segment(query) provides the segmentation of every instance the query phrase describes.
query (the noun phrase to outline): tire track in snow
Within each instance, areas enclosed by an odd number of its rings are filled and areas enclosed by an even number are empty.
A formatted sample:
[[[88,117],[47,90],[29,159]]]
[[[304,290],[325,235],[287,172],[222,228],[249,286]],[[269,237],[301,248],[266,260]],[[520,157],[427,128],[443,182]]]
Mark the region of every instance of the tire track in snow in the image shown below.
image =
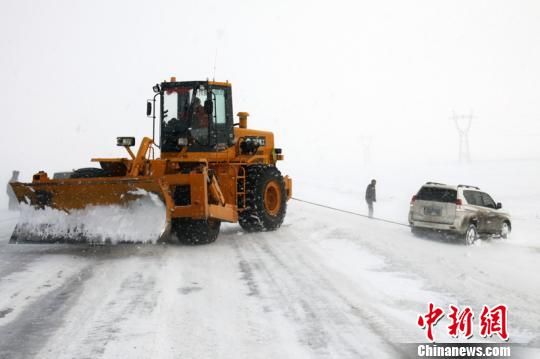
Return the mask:
[[[336,287],[324,272],[324,268],[321,268],[321,265],[314,265],[313,262],[306,260],[305,256],[299,254],[296,258],[300,265],[293,268],[305,267],[307,273],[313,273],[314,281],[313,286],[316,288],[326,288],[326,292],[331,293],[335,298],[331,301],[336,302],[341,301],[345,307],[350,308],[350,313],[359,318],[364,326],[365,325],[382,340],[396,352],[391,354],[401,353],[402,348],[389,340],[388,337],[395,337],[395,327],[382,318],[387,317],[369,304],[360,306],[352,301]],[[278,260],[280,256],[289,256],[281,251],[278,255],[266,242],[263,246],[265,252]],[[323,305],[329,302],[328,294],[320,297],[314,297]],[[347,314],[345,316],[345,323],[354,325]]]
[[[26,270],[27,266],[34,261],[39,260],[39,256],[32,252],[28,253],[25,249],[24,246],[12,244],[7,244],[8,238],[6,238],[4,243],[0,243],[0,253],[9,253],[9,255],[2,255],[0,258],[0,280],[4,277],[16,272],[22,271]]]
[[[34,358],[41,348],[46,342],[51,333],[63,325],[63,317],[70,307],[73,302],[76,301],[81,293],[82,284],[92,276],[92,272],[91,267],[86,267],[79,273],[72,276],[60,287],[41,297],[31,305],[25,308],[15,320],[0,328],[0,358],[18,358],[22,359],[27,358]]]
[[[320,295],[310,296],[311,301],[316,300],[319,307],[324,309],[331,303],[339,303],[345,310],[341,309],[338,313],[334,309],[330,314],[332,318],[341,316],[342,320],[336,324],[339,326],[346,325],[351,329],[357,324],[351,318],[347,309],[350,309],[350,313],[361,320],[361,324],[369,329],[372,333],[376,334],[377,337],[387,349],[391,357],[395,357],[398,354],[403,354],[401,347],[388,339],[395,331],[394,325],[390,324],[384,319],[386,316],[368,303],[360,306],[353,302],[337,287],[332,282],[327,276],[328,272],[321,263],[316,263],[307,260],[303,250],[295,253],[294,257],[286,251],[280,250],[282,248],[273,248],[265,238],[265,241],[260,243],[266,253],[278,261],[282,258],[287,259],[281,261],[286,267],[287,271],[291,276],[300,268],[304,268],[304,273],[302,277],[308,278],[309,273],[312,273],[313,283],[306,283],[314,293],[318,293],[318,289],[323,288],[327,289]],[[356,343],[358,339],[358,333],[351,330],[349,338],[353,337],[352,341],[346,342],[347,338],[340,338],[343,344],[347,344]],[[289,263],[294,263],[295,258],[298,265],[290,266]],[[381,350],[383,346],[379,346],[377,350]],[[378,356],[384,353],[376,352]]]
[[[66,314],[63,327],[51,336],[48,343],[39,354],[42,358],[84,358],[119,357],[108,352],[112,345],[113,353],[126,344],[126,340],[137,342],[137,337],[153,334],[144,328],[133,323],[140,323],[150,319],[155,310],[160,290],[156,290],[156,273],[148,265],[161,267],[160,260],[162,249],[149,246],[141,246],[142,252],[136,247],[115,247],[98,250],[98,259],[93,265],[93,278],[86,282],[79,300],[75,302]],[[131,257],[135,253],[137,257]]]
[[[249,263],[254,278],[258,279],[262,299],[270,311],[279,311],[297,327],[298,341],[318,356],[332,356],[337,354],[341,357],[355,357],[370,356],[369,349],[362,341],[368,336],[370,342],[379,342],[376,355],[381,356],[381,347],[386,347],[390,358],[399,350],[393,343],[384,342],[385,330],[373,326],[374,318],[364,315],[361,321],[356,320],[359,310],[346,301],[331,284],[322,280],[318,273],[305,261],[298,265],[298,259],[303,256],[297,251],[286,254],[282,251],[276,253],[271,243],[281,239],[269,233],[256,234],[260,238],[248,238],[235,246],[241,263]],[[249,289],[251,284],[246,280],[246,285]],[[371,325],[366,330],[366,322]]]
[[[0,279],[0,309],[4,313],[0,318],[0,328],[8,324],[17,318],[26,308],[58,288],[62,286],[73,276],[77,276],[88,264],[72,258],[59,261],[57,257],[54,258],[45,258],[37,259],[23,266],[20,271],[16,271]]]
[[[154,291],[155,285],[155,278],[144,277],[141,273],[135,272],[122,281],[113,298],[108,300],[104,309],[97,318],[92,321],[92,325],[86,333],[85,338],[82,343],[83,353],[78,354],[82,358],[98,358],[103,357],[106,351],[108,343],[116,341],[124,334],[121,329],[124,323],[128,320],[137,312],[138,315],[145,315],[152,312],[156,304],[156,295]]]

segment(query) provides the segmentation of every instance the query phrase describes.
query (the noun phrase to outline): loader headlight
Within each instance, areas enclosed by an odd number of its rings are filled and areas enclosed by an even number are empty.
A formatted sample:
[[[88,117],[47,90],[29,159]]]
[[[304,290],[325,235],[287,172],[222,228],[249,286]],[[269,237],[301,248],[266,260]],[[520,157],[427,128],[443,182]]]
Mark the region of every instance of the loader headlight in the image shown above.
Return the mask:
[[[135,145],[135,138],[133,137],[117,137],[117,146],[124,146],[131,147]]]
[[[186,138],[179,138],[178,141],[178,145],[183,146],[184,146],[188,145],[188,139]]]
[[[160,88],[159,84],[157,84],[153,86],[153,90],[155,93],[159,93],[160,92]]]

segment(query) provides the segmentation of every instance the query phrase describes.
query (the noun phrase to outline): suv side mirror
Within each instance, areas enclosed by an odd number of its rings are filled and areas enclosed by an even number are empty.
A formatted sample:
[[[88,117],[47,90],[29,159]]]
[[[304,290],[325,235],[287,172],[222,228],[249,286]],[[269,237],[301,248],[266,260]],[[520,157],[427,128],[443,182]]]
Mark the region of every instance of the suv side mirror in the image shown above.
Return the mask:
[[[210,99],[206,99],[204,103],[204,109],[206,114],[211,115],[213,112],[213,101]]]
[[[502,207],[502,203],[498,202],[496,205],[496,209],[501,209]]]
[[[146,109],[146,113],[147,117],[150,117],[152,114],[152,104],[150,100],[147,101]]]

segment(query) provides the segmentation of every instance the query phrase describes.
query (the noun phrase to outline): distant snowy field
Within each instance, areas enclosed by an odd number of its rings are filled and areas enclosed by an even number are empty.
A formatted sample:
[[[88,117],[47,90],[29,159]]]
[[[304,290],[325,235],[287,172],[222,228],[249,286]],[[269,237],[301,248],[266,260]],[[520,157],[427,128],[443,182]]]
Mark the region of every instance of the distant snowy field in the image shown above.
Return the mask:
[[[376,216],[406,223],[410,198],[425,181],[476,185],[487,191],[512,214],[514,230],[509,240],[491,239],[469,247],[450,242],[415,238],[406,227],[371,220],[292,201],[283,227],[275,232],[247,234],[238,225],[226,224],[215,244],[196,247],[165,245],[124,245],[97,247],[82,245],[8,245],[7,241],[16,221],[16,215],[3,210],[0,222],[0,357],[70,358],[75,357],[110,358],[270,358],[354,358],[363,357],[394,358],[404,354],[399,343],[425,341],[424,333],[416,324],[417,315],[425,312],[428,301],[445,308],[450,304],[469,305],[478,313],[483,305],[508,304],[510,342],[525,343],[529,349],[528,357],[540,357],[540,281],[537,275],[540,271],[540,168],[538,161],[477,162],[469,165],[408,165],[349,167],[322,166],[291,171],[295,197],[365,214],[364,191],[369,179],[377,179],[378,201],[375,208]],[[436,327],[435,336],[439,341],[450,341],[443,321]],[[474,341],[482,341],[475,327]]]

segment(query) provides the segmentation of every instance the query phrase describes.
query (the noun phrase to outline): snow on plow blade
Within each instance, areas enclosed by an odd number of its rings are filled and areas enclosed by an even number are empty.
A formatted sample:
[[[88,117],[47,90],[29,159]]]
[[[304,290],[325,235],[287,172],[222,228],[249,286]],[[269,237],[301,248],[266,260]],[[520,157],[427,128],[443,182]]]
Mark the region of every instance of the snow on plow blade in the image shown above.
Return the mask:
[[[86,178],[51,180],[44,182],[22,183],[16,182],[11,184],[21,206],[21,216],[10,239],[10,243],[52,243],[59,242],[82,243],[154,242],[167,232],[167,224],[165,206],[162,199],[162,190],[157,179],[124,177],[118,178],[102,177],[100,178]]]

